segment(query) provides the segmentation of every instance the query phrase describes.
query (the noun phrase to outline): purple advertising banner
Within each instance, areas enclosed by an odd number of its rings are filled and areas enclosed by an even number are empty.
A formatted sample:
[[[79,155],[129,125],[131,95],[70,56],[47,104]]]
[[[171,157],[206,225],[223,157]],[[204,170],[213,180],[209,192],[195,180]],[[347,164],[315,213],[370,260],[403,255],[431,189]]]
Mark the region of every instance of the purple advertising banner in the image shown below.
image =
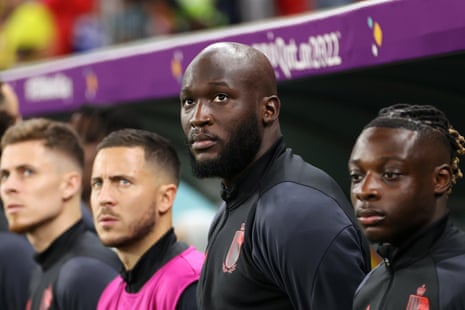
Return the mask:
[[[183,73],[187,65],[200,50],[211,43],[221,41],[234,41],[249,44],[263,51],[273,64],[277,77],[281,81],[313,76],[437,55],[463,51],[465,47],[465,0],[392,0],[388,1],[364,1],[338,9],[232,27],[151,40],[122,47],[115,47],[34,65],[20,67],[0,73],[0,78],[11,82],[19,97],[23,116],[31,116],[75,109],[84,103],[110,104],[178,96]]]

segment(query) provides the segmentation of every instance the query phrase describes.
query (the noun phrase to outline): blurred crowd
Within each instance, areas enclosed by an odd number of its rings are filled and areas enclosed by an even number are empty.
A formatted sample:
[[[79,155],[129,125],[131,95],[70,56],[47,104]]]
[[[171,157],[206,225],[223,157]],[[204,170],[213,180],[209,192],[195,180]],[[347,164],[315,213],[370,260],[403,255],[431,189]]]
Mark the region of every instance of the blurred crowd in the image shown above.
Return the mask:
[[[0,71],[22,63],[88,51],[107,46],[126,43],[131,41],[184,32],[225,26],[279,16],[289,15],[343,5],[356,0],[0,0]]]

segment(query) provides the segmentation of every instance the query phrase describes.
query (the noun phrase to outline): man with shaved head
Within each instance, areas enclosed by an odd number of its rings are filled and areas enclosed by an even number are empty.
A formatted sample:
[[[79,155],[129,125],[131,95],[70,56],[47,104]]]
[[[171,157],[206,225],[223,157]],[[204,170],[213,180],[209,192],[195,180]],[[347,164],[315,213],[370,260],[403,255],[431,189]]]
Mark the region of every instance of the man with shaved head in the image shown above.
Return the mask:
[[[193,173],[199,178],[218,177],[222,180],[221,196],[224,201],[210,229],[206,259],[197,290],[198,305],[202,309],[336,309],[351,309],[354,291],[370,268],[368,245],[355,222],[352,209],[342,190],[330,176],[305,161],[286,146],[279,125],[280,102],[274,70],[266,56],[259,51],[244,44],[227,42],[212,44],[200,52],[188,66],[184,75],[180,97],[181,108],[180,117],[191,159]]]

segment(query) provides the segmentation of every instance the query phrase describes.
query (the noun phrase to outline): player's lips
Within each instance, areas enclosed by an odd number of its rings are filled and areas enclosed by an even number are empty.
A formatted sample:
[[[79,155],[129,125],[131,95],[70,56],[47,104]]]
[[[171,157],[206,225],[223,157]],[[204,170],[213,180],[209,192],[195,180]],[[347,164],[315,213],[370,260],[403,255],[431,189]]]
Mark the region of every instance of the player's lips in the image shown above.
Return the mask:
[[[106,216],[102,216],[98,218],[98,222],[105,222],[112,221],[116,221],[117,219],[116,217],[112,216],[104,215]]]
[[[372,210],[358,209],[356,213],[357,220],[364,226],[372,226],[377,224],[384,220],[385,216],[383,213],[375,210]]]
[[[98,223],[102,223],[102,224],[115,222],[118,221],[118,216],[112,212],[109,211],[104,209],[106,211],[103,211],[99,214],[97,215],[96,219]]]
[[[111,227],[116,223],[118,222],[118,219],[116,217],[110,216],[102,216],[98,218],[98,225],[104,229],[107,229]]]
[[[199,151],[207,149],[213,146],[216,143],[212,140],[200,140],[192,143],[192,149],[196,151]]]
[[[205,150],[211,147],[215,144],[216,144],[216,138],[210,135],[204,134],[192,134],[191,137],[190,142],[192,150],[196,151],[200,151]]]
[[[18,212],[22,210],[20,209],[23,209],[23,205],[19,204],[7,204],[5,208],[6,213],[9,214],[13,214]]]

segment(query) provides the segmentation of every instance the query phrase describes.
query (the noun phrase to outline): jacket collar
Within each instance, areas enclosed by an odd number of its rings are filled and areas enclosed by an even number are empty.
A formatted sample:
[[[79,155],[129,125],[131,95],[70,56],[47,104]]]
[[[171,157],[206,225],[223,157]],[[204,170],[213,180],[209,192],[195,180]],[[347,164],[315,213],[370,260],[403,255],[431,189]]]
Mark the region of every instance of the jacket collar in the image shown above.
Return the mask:
[[[126,291],[132,293],[138,292],[147,281],[170,259],[178,252],[169,251],[176,244],[177,240],[173,227],[164,235],[144,253],[136,264],[133,269],[127,271],[122,267],[120,272],[121,276],[126,283]]]
[[[85,225],[82,220],[79,220],[66,231],[53,241],[51,245],[47,249],[40,253],[35,253],[35,259],[42,267],[44,271],[50,268],[64,256],[70,248],[72,248],[77,241],[83,233],[85,233],[86,229]]]
[[[403,244],[398,247],[395,247],[387,243],[380,245],[377,249],[378,254],[382,257],[387,267],[391,272],[409,265],[426,256],[431,250],[436,242],[443,234],[447,226],[451,225],[449,215],[447,215],[426,228],[406,240]]]

